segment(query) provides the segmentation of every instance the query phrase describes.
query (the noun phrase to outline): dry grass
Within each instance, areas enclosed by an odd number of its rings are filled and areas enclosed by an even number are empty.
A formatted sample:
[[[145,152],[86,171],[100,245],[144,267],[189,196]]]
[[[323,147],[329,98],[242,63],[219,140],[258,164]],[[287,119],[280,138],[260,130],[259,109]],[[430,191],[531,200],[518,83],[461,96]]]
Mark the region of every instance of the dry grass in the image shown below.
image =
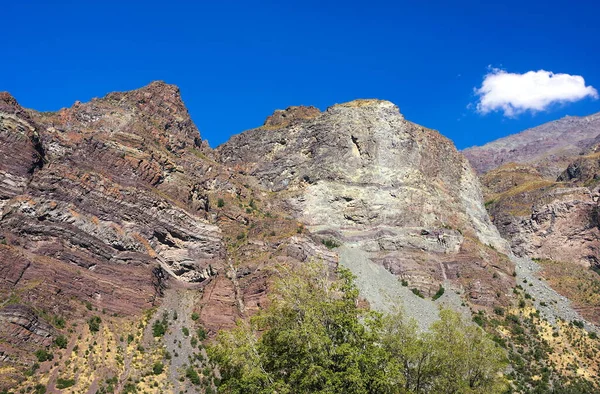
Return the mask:
[[[600,275],[590,269],[577,264],[565,262],[561,262],[549,260],[538,260],[539,264],[543,267],[543,274],[545,278],[555,290],[565,297],[569,298],[584,317],[598,324],[600,323]]]

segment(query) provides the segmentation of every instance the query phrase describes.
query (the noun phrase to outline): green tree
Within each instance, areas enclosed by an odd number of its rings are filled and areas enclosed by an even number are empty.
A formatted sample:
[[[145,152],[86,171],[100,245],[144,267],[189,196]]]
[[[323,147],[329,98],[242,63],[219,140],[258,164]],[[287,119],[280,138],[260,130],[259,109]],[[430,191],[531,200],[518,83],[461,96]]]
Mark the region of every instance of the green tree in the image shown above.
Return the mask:
[[[464,322],[457,313],[446,310],[440,312],[441,319],[433,325],[428,333],[419,333],[415,322],[405,320],[400,312],[384,316],[358,307],[358,291],[349,272],[342,269],[338,271],[336,280],[324,264],[309,263],[296,270],[283,269],[272,290],[270,306],[248,321],[240,321],[235,329],[219,333],[216,342],[208,348],[211,359],[218,364],[222,378],[219,389],[225,393],[382,393],[496,393],[504,390],[502,373],[506,365],[504,352],[492,342],[480,328]]]

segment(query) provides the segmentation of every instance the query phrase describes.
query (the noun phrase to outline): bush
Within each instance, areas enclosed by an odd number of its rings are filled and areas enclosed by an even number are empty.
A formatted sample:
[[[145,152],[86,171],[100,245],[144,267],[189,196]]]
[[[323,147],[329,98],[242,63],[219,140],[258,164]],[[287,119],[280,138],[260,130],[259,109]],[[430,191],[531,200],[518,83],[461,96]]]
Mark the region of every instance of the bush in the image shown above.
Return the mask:
[[[424,298],[423,294],[421,293],[419,289],[415,288],[413,288],[411,289],[412,293],[421,298]]]
[[[182,332],[184,336],[189,336],[189,329],[186,327],[182,327]]]
[[[192,320],[195,321],[199,319],[199,314],[195,312],[193,312],[191,316]]]
[[[99,331],[101,322],[101,318],[98,316],[92,316],[88,321],[88,325],[91,332],[94,333]]]
[[[166,333],[167,327],[166,321],[164,321],[156,320],[153,324],[152,328],[154,337],[162,337]]]
[[[582,329],[584,328],[584,323],[582,321],[574,320],[572,323],[574,326],[579,328]]]
[[[39,362],[43,362],[53,360],[53,354],[48,352],[46,349],[37,349],[34,354],[38,360]]]
[[[33,392],[35,394],[45,394],[46,392],[46,388],[44,385],[40,384],[36,384],[36,385]]]
[[[322,244],[326,246],[330,250],[338,247],[341,246],[337,241],[330,239],[326,239],[328,240],[322,240]]]
[[[66,324],[65,319],[61,317],[57,316],[54,319],[55,326],[60,329],[61,329],[65,328]]]
[[[201,382],[200,377],[193,367],[189,366],[186,370],[185,376],[190,380],[190,382],[194,384],[195,385],[199,385]]]
[[[197,329],[197,335],[199,340],[202,341],[206,339],[207,335],[207,334],[204,328],[202,327],[201,327]]]
[[[225,203],[223,199],[221,198],[219,198],[217,202],[217,206],[220,208],[224,207],[225,205]]]
[[[56,388],[60,389],[64,389],[72,386],[75,385],[75,380],[73,379],[64,379],[59,377],[56,382]]]
[[[67,347],[68,342],[67,338],[63,335],[59,335],[55,340],[54,342],[59,348],[64,349]]]
[[[500,316],[504,316],[504,309],[501,307],[495,307],[493,311],[494,311],[495,314]]]
[[[435,295],[432,298],[434,301],[438,299],[444,294],[445,290],[442,286],[443,285],[439,285],[439,288]]]
[[[407,280],[403,279],[401,281],[402,286],[407,287],[409,284]]]
[[[164,365],[160,362],[155,362],[152,369],[154,375],[159,375],[163,372],[164,368]]]
[[[92,310],[92,306],[91,302],[87,301],[85,301],[85,305],[87,309],[91,311]]]

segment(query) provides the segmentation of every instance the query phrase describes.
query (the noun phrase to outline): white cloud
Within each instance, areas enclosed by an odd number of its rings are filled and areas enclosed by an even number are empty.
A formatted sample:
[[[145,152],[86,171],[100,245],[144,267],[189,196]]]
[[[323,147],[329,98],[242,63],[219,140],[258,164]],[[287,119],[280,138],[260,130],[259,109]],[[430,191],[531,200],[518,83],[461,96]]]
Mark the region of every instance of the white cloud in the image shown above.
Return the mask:
[[[598,98],[598,91],[591,86],[586,86],[583,76],[564,74],[557,74],[543,70],[527,72],[523,74],[511,73],[495,68],[490,68],[490,72],[486,75],[480,88],[475,88],[475,94],[479,97],[476,108],[479,113],[485,114],[495,111],[503,111],[505,116],[512,117],[527,111],[535,112],[544,110],[553,104],[575,102],[587,97]]]

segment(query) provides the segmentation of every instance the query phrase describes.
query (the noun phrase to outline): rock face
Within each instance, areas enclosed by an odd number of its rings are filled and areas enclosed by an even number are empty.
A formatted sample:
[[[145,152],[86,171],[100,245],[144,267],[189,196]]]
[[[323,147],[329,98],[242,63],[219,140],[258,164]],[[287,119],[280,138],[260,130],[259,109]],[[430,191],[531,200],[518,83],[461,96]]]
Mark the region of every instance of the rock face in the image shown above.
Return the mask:
[[[485,210],[476,176],[463,156],[455,150],[451,142],[436,132],[406,121],[393,103],[377,100],[358,100],[349,103],[333,106],[323,113],[289,123],[265,122],[268,126],[248,131],[236,136],[217,150],[221,162],[254,178],[260,188],[278,195],[288,211],[318,237],[325,241],[331,240],[367,253],[371,261],[385,268],[425,294],[432,295],[447,278],[471,292],[473,302],[489,305],[497,301],[497,294],[504,294],[512,282],[510,261],[495,251],[510,254],[508,246],[491,223]]]
[[[481,177],[486,197],[486,204],[495,224],[504,237],[509,240],[515,253],[522,256],[575,263],[586,266],[597,265],[599,261],[600,233],[598,226],[598,138],[600,134],[600,113],[584,117],[569,117],[534,128],[490,143],[482,147],[469,148],[464,152],[475,168],[484,173]]]
[[[495,225],[517,255],[541,260],[543,274],[557,291],[573,300],[576,309],[592,322],[597,324],[600,313],[593,289],[600,287],[600,279],[589,268],[599,269],[600,265],[599,184],[598,137],[600,133],[600,114],[579,118],[566,118],[490,143],[483,147],[468,149],[465,154],[476,168],[485,173],[481,175],[487,208]],[[524,272],[519,262],[517,271],[519,279]]]
[[[531,168],[524,172],[522,166],[504,166],[483,176],[483,183],[491,186],[488,190],[488,207],[490,214],[499,230],[511,243],[513,251],[518,255],[534,258],[576,263],[584,266],[597,265],[600,249],[600,229],[598,225],[598,190],[560,182],[552,182],[544,179]],[[513,183],[507,189],[499,188],[499,179],[511,179]]]
[[[567,164],[571,161],[571,157],[585,151],[598,142],[597,138],[600,134],[600,113],[582,117],[568,117],[541,125],[537,127],[491,142],[483,146],[465,149],[463,153],[469,160],[478,173],[485,173],[506,163],[530,163],[548,177],[555,178],[564,170]]]
[[[0,306],[0,313],[6,323],[0,329],[0,335],[16,347],[20,342],[51,343],[53,330],[35,329],[26,336],[17,333],[29,327],[47,327],[39,312],[49,316],[68,316],[77,313],[83,302],[90,302],[94,307],[113,313],[135,315],[152,306],[165,278],[172,277],[182,282],[202,283],[224,268],[224,251],[221,230],[207,220],[208,200],[202,182],[214,182],[208,162],[197,157],[205,149],[175,86],[157,82],[134,92],[116,93],[54,113],[40,113],[23,109],[8,93],[0,94],[0,274],[0,293],[5,301]],[[22,305],[28,312],[15,315],[14,305]],[[37,320],[36,325],[19,322]]]

